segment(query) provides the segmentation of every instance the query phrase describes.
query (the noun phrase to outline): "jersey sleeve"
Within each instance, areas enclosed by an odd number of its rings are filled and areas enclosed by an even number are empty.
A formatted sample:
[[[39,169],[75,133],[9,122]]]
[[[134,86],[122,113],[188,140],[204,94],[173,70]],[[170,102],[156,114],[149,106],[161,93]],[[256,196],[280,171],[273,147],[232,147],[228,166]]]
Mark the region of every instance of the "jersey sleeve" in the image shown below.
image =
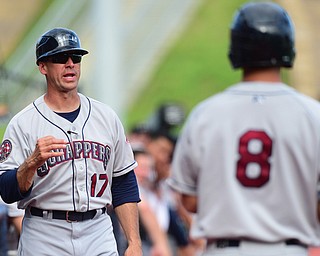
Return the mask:
[[[127,173],[135,168],[137,165],[136,161],[134,159],[133,152],[130,144],[126,137],[122,124],[118,118],[116,118],[116,128],[117,134],[115,146],[115,159],[114,166],[113,177],[117,177]]]
[[[4,202],[8,203],[9,204],[16,202],[24,198],[29,196],[31,192],[31,189],[27,192],[24,194],[21,193],[19,189],[18,182],[16,176],[17,169],[13,169],[15,170],[8,170],[1,175],[0,176],[0,194]]]
[[[21,128],[15,117],[9,124],[4,134],[0,152],[0,175],[4,171],[14,169],[19,167],[24,161],[28,156],[29,153],[26,136],[23,135],[23,128]]]
[[[139,202],[140,200],[139,192],[136,177],[134,171],[132,170],[124,175],[117,177],[113,178],[112,187],[111,187],[113,198],[113,206],[114,208],[125,203],[134,202]]]
[[[172,171],[171,175],[168,180],[168,183],[173,189],[185,194],[192,195],[196,195],[197,172],[198,168],[197,167],[195,159],[197,159],[198,152],[200,149],[196,148],[196,144],[194,146],[190,134],[191,136],[192,131],[189,124],[194,121],[189,118],[184,127],[181,134],[178,139],[176,147],[174,152],[172,166]]]
[[[25,194],[21,194],[20,192],[16,175],[17,170],[23,162],[26,157],[26,151],[24,150],[26,147],[26,143],[23,136],[19,126],[16,123],[14,118],[9,124],[5,132],[1,146],[0,153],[0,194],[3,199],[6,203],[12,203],[20,200],[27,197],[31,193],[31,189]],[[12,124],[15,123],[15,125]]]

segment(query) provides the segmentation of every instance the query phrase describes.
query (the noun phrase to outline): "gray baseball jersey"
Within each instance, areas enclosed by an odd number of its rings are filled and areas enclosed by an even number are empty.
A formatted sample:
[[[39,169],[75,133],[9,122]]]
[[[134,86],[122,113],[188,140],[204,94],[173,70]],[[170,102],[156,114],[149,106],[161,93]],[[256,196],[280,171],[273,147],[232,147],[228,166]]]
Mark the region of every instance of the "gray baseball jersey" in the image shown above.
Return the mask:
[[[72,123],[55,113],[45,104],[43,95],[37,99],[14,117],[9,124],[5,133],[2,146],[7,152],[1,160],[0,170],[18,168],[33,151],[38,138],[50,135],[68,141],[67,146],[62,156],[48,159],[43,166],[38,169],[34,177],[33,189],[30,196],[19,202],[19,208],[25,208],[29,205],[43,209],[66,210],[83,212],[88,210],[101,208],[112,202],[111,188],[112,178],[122,175],[132,170],[136,165],[130,145],[126,139],[123,127],[119,119],[112,109],[97,101],[79,94],[81,102],[80,112],[76,120]]]
[[[199,104],[191,113],[180,136],[173,159],[172,174],[169,183],[173,188],[183,193],[198,196],[198,211],[191,231],[193,236],[211,238],[244,238],[267,242],[274,242],[295,238],[308,245],[319,245],[320,230],[317,218],[317,185],[320,173],[320,106],[318,102],[297,92],[285,84],[247,82],[237,84]]]

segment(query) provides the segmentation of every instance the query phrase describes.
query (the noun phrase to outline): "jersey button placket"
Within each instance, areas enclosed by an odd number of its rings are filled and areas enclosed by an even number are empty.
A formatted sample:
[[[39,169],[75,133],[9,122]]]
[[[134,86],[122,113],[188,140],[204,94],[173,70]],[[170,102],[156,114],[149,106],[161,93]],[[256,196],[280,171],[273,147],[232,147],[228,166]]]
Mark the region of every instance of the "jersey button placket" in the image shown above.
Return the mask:
[[[87,201],[86,182],[86,178],[84,165],[83,161],[85,160],[81,160],[76,163],[77,169],[77,187],[79,198],[79,205],[80,211],[86,211],[87,209]]]

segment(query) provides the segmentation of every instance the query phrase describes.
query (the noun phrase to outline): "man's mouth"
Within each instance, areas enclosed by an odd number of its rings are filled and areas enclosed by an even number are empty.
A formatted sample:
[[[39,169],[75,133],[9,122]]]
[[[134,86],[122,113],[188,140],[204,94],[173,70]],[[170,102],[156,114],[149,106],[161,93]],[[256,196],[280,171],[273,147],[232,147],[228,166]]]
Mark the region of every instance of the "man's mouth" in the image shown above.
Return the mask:
[[[73,73],[68,73],[63,76],[65,77],[74,77],[76,75]]]

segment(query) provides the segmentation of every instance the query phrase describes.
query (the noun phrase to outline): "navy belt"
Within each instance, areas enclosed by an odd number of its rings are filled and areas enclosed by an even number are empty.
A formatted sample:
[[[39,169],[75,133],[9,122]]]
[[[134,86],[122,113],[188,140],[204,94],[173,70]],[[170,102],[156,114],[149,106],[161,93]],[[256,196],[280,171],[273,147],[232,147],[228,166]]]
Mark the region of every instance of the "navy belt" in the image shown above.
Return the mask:
[[[209,244],[213,242],[217,243],[216,244],[216,247],[219,248],[235,247],[239,247],[241,243],[241,240],[233,239],[218,239],[214,241],[208,241]],[[297,246],[301,246],[302,247],[307,248],[307,246],[299,241],[300,240],[294,239],[287,239],[289,240],[285,240],[284,243],[289,246],[293,245]]]
[[[44,217],[44,212],[47,212],[52,213],[52,219],[56,219],[65,220],[69,222],[78,222],[87,220],[92,219],[94,218],[97,212],[97,210],[91,210],[84,212],[67,211],[57,210],[44,210],[34,207],[30,207],[30,211],[31,215],[40,217]],[[106,207],[102,207],[104,208],[101,208],[103,215],[106,211]]]

